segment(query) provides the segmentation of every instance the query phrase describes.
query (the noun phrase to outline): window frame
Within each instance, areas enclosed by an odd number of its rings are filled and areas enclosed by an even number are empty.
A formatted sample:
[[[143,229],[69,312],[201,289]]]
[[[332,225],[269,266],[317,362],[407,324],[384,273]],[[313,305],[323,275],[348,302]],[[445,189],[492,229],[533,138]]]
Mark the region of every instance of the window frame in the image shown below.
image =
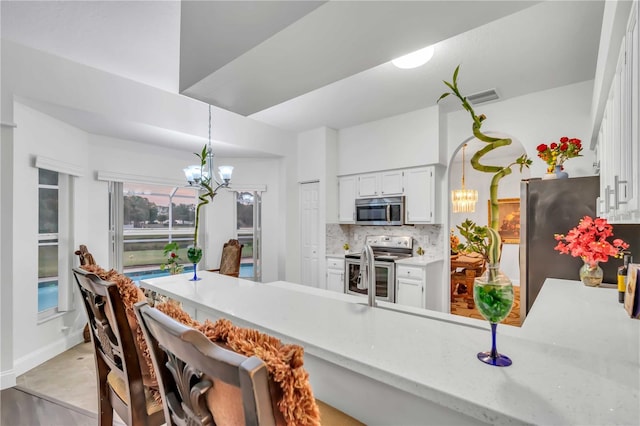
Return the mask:
[[[38,200],[40,200],[40,189],[56,189],[58,193],[58,233],[41,233],[38,226],[37,246],[52,245],[57,245],[57,277],[56,275],[58,297],[56,306],[42,311],[37,310],[37,322],[42,323],[74,309],[74,296],[71,278],[72,258],[71,253],[74,241],[72,218],[74,192],[72,175],[56,169],[55,164],[50,160],[45,164],[40,161],[40,168],[36,160],[36,167],[38,171]],[[47,170],[58,174],[58,185],[40,184],[40,170]],[[38,207],[38,220],[40,220],[40,211]],[[38,277],[38,287],[40,283],[40,277]],[[37,302],[40,296],[38,291]],[[56,242],[46,242],[54,240]]]

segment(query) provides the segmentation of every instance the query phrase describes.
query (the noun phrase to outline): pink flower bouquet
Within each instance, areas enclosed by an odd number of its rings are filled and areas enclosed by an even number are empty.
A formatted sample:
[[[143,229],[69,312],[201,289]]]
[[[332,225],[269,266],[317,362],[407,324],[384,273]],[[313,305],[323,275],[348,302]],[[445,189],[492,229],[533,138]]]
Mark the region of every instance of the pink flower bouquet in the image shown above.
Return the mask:
[[[614,239],[611,243],[606,239],[613,236],[612,227],[605,218],[592,218],[588,216],[584,216],[580,221],[578,225],[569,231],[566,235],[556,233],[554,237],[558,242],[554,249],[563,254],[570,254],[574,257],[581,257],[583,261],[593,267],[599,262],[607,262],[610,256],[618,258],[622,256],[622,251],[627,249],[629,245],[621,239]]]

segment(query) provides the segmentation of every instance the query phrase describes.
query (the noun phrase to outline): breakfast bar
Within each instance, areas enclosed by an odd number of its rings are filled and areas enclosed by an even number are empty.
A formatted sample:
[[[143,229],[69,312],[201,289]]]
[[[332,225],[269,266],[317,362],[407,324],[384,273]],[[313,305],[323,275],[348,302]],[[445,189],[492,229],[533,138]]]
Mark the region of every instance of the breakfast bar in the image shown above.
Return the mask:
[[[305,351],[305,365],[317,397],[370,425],[382,424],[636,424],[640,418],[640,321],[629,319],[612,289],[586,287],[577,281],[547,279],[522,327],[499,325],[496,348],[513,359],[513,365],[506,368],[493,367],[477,361],[476,353],[490,348],[491,340],[488,322],[383,302],[374,308],[367,306],[360,297],[336,293],[282,281],[264,284],[202,271],[200,282],[188,281],[189,274],[143,280],[141,286],[181,302],[186,311],[200,321],[225,317],[240,326],[256,328],[289,343],[301,345]]]

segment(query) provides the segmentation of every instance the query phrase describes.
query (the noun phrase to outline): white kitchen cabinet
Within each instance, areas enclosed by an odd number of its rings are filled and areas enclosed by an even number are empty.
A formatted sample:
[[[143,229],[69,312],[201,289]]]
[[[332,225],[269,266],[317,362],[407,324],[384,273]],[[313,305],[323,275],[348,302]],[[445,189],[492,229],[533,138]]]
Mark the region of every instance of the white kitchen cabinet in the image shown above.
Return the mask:
[[[404,191],[404,171],[400,170],[394,170],[380,173],[380,196],[398,196],[403,195]]]
[[[370,174],[365,174],[358,176],[358,186],[357,190],[358,198],[370,197],[374,197],[379,195],[379,173],[372,173]]]
[[[448,312],[448,306],[444,306],[443,298],[445,286],[448,293],[449,283],[442,280],[443,265],[443,260],[421,260],[418,258],[412,258],[408,260],[401,260],[396,262],[396,303],[403,305],[427,309],[442,312]]]
[[[422,267],[414,266],[397,265],[396,276],[396,303],[403,305],[425,308],[425,296],[424,296],[426,281],[425,273],[426,269]]]
[[[640,153],[638,124],[640,89],[639,75],[640,43],[638,32],[638,1],[632,7],[625,36],[621,43],[615,72],[612,79],[597,137],[597,149],[600,168],[600,196],[598,214],[613,223],[640,223],[640,175],[637,171],[637,164],[640,164]]]
[[[395,170],[391,171],[363,174],[358,176],[358,198],[392,196],[402,196],[404,191],[403,184],[403,178],[404,174],[402,170]]]
[[[338,181],[339,189],[339,210],[338,219],[339,223],[344,223],[351,224],[355,223],[355,212],[356,186],[357,178],[354,176],[349,176],[345,177],[340,177]]]
[[[409,169],[404,172],[405,206],[405,222],[408,224],[433,224],[438,223],[438,219],[436,209],[436,173],[437,171],[435,166],[428,166],[414,169]]]
[[[327,285],[327,290],[334,291],[340,293],[344,293],[345,286],[344,282],[345,266],[345,262],[343,257],[337,257],[327,256],[327,277],[326,281]]]

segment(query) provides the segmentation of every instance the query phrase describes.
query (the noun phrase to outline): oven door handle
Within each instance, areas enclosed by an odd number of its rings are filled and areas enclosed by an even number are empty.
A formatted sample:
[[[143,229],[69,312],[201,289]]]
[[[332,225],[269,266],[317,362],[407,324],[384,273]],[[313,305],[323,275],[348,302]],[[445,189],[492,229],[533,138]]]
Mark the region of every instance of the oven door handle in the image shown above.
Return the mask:
[[[387,204],[386,209],[386,221],[389,222],[391,221],[391,205],[389,204]]]

